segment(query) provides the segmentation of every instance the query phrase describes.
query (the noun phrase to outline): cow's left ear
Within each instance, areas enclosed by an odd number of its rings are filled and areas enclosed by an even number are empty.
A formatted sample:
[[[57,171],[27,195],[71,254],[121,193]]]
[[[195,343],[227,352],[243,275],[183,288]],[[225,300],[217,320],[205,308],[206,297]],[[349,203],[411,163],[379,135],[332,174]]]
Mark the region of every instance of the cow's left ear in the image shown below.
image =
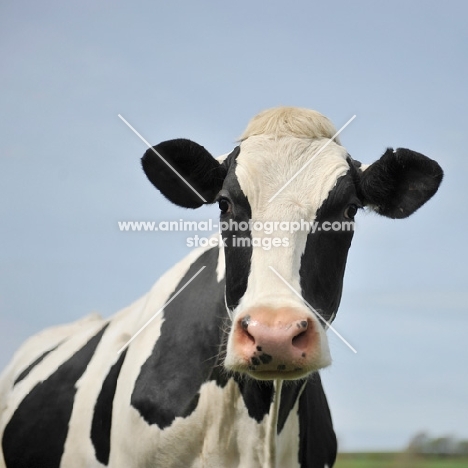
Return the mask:
[[[406,149],[400,148],[394,151],[390,147],[380,159],[363,170],[361,178],[359,192],[365,205],[369,206],[381,215],[391,218],[405,218],[411,215],[436,193],[443,177],[443,171],[437,162],[419,153]]]
[[[226,165],[219,162],[202,146],[187,139],[176,139],[163,142],[147,150],[142,159],[142,167],[149,180],[169,201],[185,208],[197,208],[206,203],[213,203],[222,185],[227,172]]]

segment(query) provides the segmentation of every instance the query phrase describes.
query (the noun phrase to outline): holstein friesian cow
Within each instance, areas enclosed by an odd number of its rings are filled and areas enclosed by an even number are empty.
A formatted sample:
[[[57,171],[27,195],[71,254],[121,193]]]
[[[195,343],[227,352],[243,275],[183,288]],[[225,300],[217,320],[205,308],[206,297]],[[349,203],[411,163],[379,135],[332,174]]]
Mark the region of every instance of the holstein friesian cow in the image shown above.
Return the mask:
[[[331,121],[315,111],[284,107],[265,111],[252,119],[236,148],[229,155],[215,159],[200,145],[184,138],[164,142],[147,151],[142,159],[144,173],[162,194],[178,206],[195,209],[205,203],[219,203],[223,243],[199,248],[167,272],[144,297],[107,320],[95,315],[71,324],[49,329],[27,340],[4,372],[0,382],[0,409],[1,467],[15,468],[102,467],[122,468],[249,467],[333,467],[338,446],[318,371],[331,363],[326,331],[337,312],[340,301],[347,254],[354,233],[348,229],[324,229],[353,221],[358,210],[365,206],[388,218],[406,218],[436,193],[443,175],[438,163],[409,149],[388,149],[378,161],[365,166],[353,159],[341,145]],[[317,223],[314,228],[285,233],[281,226],[305,220]],[[269,233],[253,227],[268,223]],[[265,248],[267,237],[280,241]],[[146,323],[141,333],[125,346]]]

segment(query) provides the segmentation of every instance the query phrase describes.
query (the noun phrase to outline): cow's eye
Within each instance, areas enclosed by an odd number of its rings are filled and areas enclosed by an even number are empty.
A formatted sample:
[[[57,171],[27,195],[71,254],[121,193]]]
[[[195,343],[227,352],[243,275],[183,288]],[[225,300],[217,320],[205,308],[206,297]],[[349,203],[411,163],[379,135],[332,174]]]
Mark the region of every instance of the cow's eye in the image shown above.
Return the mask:
[[[356,204],[349,204],[345,210],[344,214],[345,218],[352,220],[355,216],[356,215],[359,208]]]
[[[231,208],[231,205],[229,201],[225,198],[221,198],[218,202],[218,204],[221,214],[225,214],[229,212]]]

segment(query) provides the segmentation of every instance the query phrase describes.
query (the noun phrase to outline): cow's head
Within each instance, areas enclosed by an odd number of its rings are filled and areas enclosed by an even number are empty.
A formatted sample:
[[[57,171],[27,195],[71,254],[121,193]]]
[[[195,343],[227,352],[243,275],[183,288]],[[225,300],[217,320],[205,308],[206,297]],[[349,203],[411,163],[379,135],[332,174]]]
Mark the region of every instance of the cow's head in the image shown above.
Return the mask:
[[[189,140],[181,139],[164,142],[154,147],[157,152],[148,149],[142,160],[144,170],[149,179],[170,201],[187,208],[196,208],[205,203],[218,203],[225,247],[226,279],[225,301],[232,319],[224,365],[227,369],[249,374],[256,379],[297,379],[330,364],[331,360],[325,329],[334,318],[340,302],[346,259],[353,235],[352,224],[357,211],[365,206],[388,218],[404,218],[410,215],[436,193],[444,173],[435,161],[408,149],[387,150],[379,160],[366,166],[352,159],[337,138],[330,140],[337,133],[330,121],[317,112],[294,108],[278,108],[263,112],[252,120],[241,138],[240,144],[228,157],[216,159],[203,147]]]

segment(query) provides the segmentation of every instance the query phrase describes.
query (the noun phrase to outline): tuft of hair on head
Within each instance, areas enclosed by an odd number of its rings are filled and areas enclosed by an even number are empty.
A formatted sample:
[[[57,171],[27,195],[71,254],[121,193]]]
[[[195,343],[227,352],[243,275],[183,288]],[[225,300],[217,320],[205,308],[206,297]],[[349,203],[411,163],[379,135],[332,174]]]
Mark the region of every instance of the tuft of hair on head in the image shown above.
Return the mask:
[[[276,107],[261,112],[251,119],[246,129],[240,137],[241,142],[252,136],[263,135],[270,135],[276,137],[281,137],[290,136],[300,138],[314,139],[319,138],[331,138],[336,134],[336,130],[333,124],[327,117],[316,111],[303,108],[291,107]],[[337,144],[341,144],[337,136],[333,139]]]

